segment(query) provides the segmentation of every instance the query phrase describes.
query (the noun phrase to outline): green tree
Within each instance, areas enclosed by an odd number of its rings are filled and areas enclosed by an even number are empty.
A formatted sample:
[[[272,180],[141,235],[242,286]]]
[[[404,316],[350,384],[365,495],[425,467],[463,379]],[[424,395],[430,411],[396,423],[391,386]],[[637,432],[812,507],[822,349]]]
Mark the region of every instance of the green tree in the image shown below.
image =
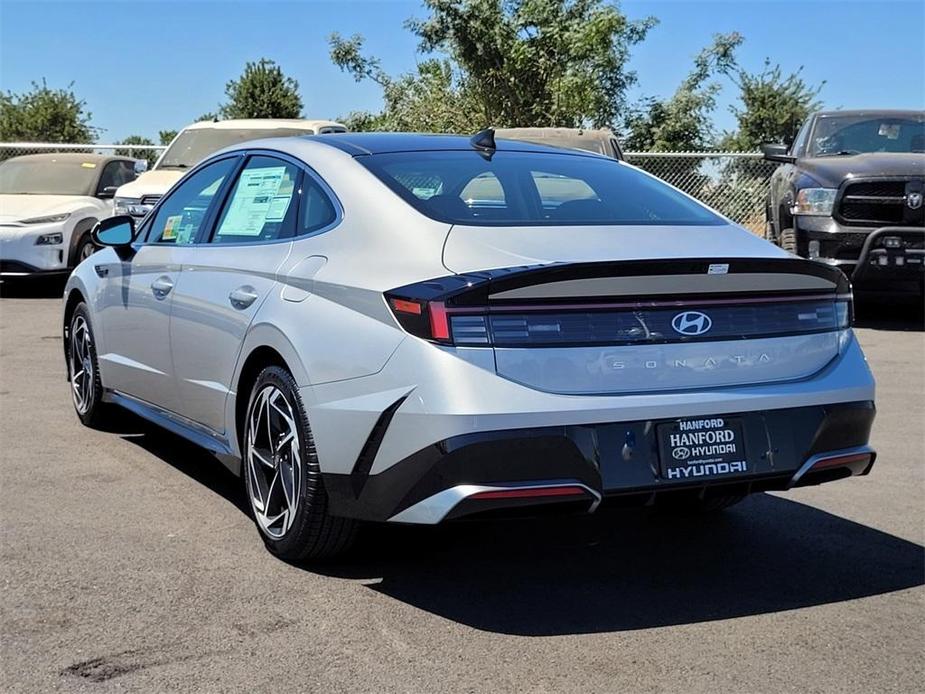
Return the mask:
[[[813,87],[801,77],[802,67],[784,76],[780,65],[771,66],[770,60],[766,59],[762,71],[755,73],[750,73],[741,68],[730,74],[740,93],[741,106],[730,107],[738,126],[735,132],[726,134],[723,140],[723,146],[730,149],[748,151],[757,149],[764,142],[790,142],[808,116],[822,105],[817,98],[825,82]]]
[[[735,64],[735,50],[742,42],[742,35],[734,33],[715,35],[712,45],[702,50],[695,59],[692,71],[682,82],[672,96],[667,99],[648,97],[632,110],[625,121],[623,143],[624,149],[630,151],[689,151],[706,149],[713,143],[714,135],[711,116],[716,104],[716,97],[721,87],[719,83],[710,80],[717,74],[728,72]]]
[[[137,159],[146,159],[149,167],[153,165],[159,154],[158,150],[148,149],[116,149],[114,153],[118,156],[125,156]],[[121,145],[153,146],[155,143],[150,139],[146,137],[137,135],[131,135],[114,144]]]
[[[220,107],[220,113],[223,118],[300,118],[303,106],[298,89],[298,82],[290,77],[285,76],[280,67],[272,60],[262,58],[256,62],[247,62],[240,78],[227,82],[225,91],[228,101]]]
[[[91,125],[92,114],[86,110],[86,103],[73,93],[73,83],[62,89],[50,89],[43,78],[41,84],[32,82],[30,91],[20,94],[10,92],[0,93],[0,141],[33,141],[63,143],[92,143],[96,138],[99,130]]]
[[[346,39],[334,33],[330,38],[332,61],[359,81],[367,78],[382,86],[385,108],[380,114],[353,114],[353,119],[364,127],[409,129],[438,132],[450,130],[469,131],[486,126],[533,126],[598,127],[613,126],[625,106],[625,92],[636,80],[636,74],[627,68],[630,48],[641,41],[656,20],[629,21],[616,3],[603,0],[424,0],[431,16],[422,20],[410,20],[405,26],[419,38],[421,52],[433,56],[420,63],[416,71],[392,77],[384,72],[377,58],[362,55],[363,38],[357,35]]]
[[[159,144],[164,146],[169,145],[179,132],[176,130],[161,130],[158,134]]]

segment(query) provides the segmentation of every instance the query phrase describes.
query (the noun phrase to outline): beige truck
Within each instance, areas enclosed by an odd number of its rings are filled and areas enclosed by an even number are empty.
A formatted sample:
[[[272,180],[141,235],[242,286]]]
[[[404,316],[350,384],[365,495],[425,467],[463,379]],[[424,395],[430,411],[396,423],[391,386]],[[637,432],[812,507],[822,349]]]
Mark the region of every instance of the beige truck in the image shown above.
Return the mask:
[[[623,154],[617,139],[613,132],[608,129],[582,129],[547,127],[536,127],[532,128],[500,128],[495,130],[495,137],[531,142],[544,145],[582,150],[601,154],[619,160],[623,160]]]
[[[346,126],[335,121],[298,119],[241,119],[237,120],[205,121],[194,123],[181,130],[151,168],[133,181],[119,187],[115,194],[113,211],[114,215],[127,214],[137,218],[144,217],[152,208],[159,198],[171,188],[186,172],[212,153],[239,142],[255,139],[347,132]]]

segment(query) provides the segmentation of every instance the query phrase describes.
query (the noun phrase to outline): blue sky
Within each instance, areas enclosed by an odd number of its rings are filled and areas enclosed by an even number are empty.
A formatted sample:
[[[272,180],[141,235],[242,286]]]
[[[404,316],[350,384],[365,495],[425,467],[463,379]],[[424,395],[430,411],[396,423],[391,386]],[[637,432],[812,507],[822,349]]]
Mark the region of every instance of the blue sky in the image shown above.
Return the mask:
[[[364,34],[369,52],[380,57],[388,72],[412,69],[417,58],[415,38],[401,26],[407,18],[426,14],[419,2],[394,1],[284,2],[225,2],[213,1],[157,2],[61,2],[0,0],[0,88],[17,92],[44,77],[52,88],[72,83],[93,114],[93,124],[104,129],[99,141],[111,141],[136,133],[155,138],[159,129],[180,128],[222,101],[225,82],[239,75],[246,61],[268,56],[299,81],[308,117],[335,117],[353,110],[376,109],[381,103],[376,85],[356,82],[330,64],[326,37],[332,32]],[[639,74],[639,85],[630,96],[670,94],[690,68],[692,58],[717,32],[738,31],[746,37],[738,58],[748,69],[759,69],[766,56],[789,71],[802,65],[808,82],[827,81],[820,96],[828,107],[925,108],[925,3],[920,0],[877,1],[827,0],[778,1],[760,0],[697,1],[625,0],[621,6],[632,19],[654,14],[661,22],[634,51],[630,65]],[[719,131],[735,125],[728,109],[736,90],[727,83],[714,116]]]

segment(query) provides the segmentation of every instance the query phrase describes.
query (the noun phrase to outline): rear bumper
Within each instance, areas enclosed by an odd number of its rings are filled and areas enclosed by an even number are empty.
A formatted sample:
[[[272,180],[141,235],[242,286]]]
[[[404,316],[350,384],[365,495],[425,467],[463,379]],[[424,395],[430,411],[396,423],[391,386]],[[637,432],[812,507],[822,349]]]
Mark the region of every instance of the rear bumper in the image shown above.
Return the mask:
[[[876,456],[867,444],[875,413],[872,401],[728,414],[744,423],[747,473],[669,481],[660,468],[656,430],[662,419],[496,431],[456,436],[430,445],[378,474],[362,476],[325,473],[324,478],[334,514],[371,520],[429,524],[478,513],[521,507],[555,506],[593,512],[601,503],[653,504],[665,496],[683,494],[710,495],[786,489],[868,473]]]

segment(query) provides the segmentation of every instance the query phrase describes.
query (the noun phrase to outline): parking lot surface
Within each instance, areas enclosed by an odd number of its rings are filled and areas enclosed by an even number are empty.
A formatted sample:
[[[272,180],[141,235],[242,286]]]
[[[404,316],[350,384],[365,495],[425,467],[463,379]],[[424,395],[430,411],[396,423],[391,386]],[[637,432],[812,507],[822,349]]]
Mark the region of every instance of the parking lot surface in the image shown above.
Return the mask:
[[[0,300],[0,578],[2,582],[2,690],[7,691],[210,691],[425,692],[450,691],[920,692],[925,678],[924,542],[925,538],[925,339],[917,308],[890,304],[866,307],[858,333],[878,381],[878,416],[872,440],[881,455],[871,475],[784,494],[759,494],[719,517],[691,520],[629,510],[600,517],[469,523],[439,529],[371,529],[353,556],[338,564],[296,568],[268,555],[242,505],[237,481],[206,453],[127,415],[112,432],[80,427],[69,400],[61,348],[59,287],[16,289]]]

